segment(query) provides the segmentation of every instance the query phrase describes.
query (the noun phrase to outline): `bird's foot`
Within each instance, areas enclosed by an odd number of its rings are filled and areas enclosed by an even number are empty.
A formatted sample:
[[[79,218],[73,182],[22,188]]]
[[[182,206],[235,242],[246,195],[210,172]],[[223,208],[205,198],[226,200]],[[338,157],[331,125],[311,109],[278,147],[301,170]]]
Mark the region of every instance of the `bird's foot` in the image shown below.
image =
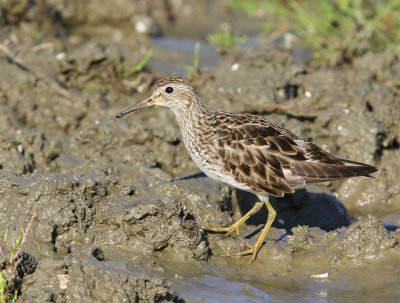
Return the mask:
[[[238,238],[240,235],[239,231],[239,227],[244,223],[252,216],[259,211],[263,204],[263,202],[256,202],[252,209],[249,211],[241,218],[230,226],[228,227],[216,227],[206,228],[206,230],[214,232],[218,232],[225,233],[227,237],[228,236],[233,234],[234,232]]]
[[[240,235],[239,228],[240,224],[237,224],[237,222],[228,227],[210,227],[205,229],[208,231],[209,231],[221,233],[225,233],[226,236],[231,236],[234,232],[238,238]]]
[[[244,241],[243,243],[246,245],[247,249],[236,254],[233,256],[238,256],[240,257],[248,255],[252,255],[252,257],[250,263],[253,263],[256,259],[258,252],[260,249],[262,245],[261,245],[257,243],[254,245],[252,245]]]
[[[241,257],[249,255],[253,255],[252,256],[250,263],[250,264],[254,262],[257,256],[257,254],[260,248],[260,246],[256,247],[257,243],[254,245],[249,244],[248,242],[242,239],[240,239],[243,245],[244,244],[246,246],[246,250],[240,252],[223,255],[221,256],[234,257]]]

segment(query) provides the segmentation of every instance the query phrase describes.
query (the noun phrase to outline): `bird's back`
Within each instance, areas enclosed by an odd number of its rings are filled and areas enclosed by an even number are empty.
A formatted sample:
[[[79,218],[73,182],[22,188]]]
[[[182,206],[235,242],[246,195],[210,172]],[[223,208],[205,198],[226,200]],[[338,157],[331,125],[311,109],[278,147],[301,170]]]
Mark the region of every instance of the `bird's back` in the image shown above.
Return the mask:
[[[236,114],[221,112],[208,112],[206,117],[197,121],[197,125],[192,126],[192,132],[185,134],[184,141],[192,158],[202,171],[212,178],[238,188],[259,194],[269,194],[282,197],[285,193],[292,193],[294,189],[307,183],[314,183],[338,180],[358,176],[367,176],[377,170],[375,167],[361,163],[342,159],[336,157],[310,142],[302,140],[289,131],[257,116],[246,114]]]

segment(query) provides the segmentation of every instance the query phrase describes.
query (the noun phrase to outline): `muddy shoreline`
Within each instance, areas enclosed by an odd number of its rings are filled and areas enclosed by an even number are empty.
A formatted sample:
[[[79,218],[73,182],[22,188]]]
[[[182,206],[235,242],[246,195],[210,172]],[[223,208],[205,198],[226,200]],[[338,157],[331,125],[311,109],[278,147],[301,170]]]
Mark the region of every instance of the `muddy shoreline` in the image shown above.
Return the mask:
[[[253,113],[269,119],[316,143],[341,157],[376,165],[379,169],[374,179],[360,178],[309,187],[285,198],[272,200],[278,212],[278,217],[256,262],[249,265],[249,259],[228,256],[246,249],[239,239],[205,232],[206,227],[228,225],[251,207],[256,197],[215,182],[200,174],[184,148],[174,116],[165,109],[147,110],[121,120],[115,120],[115,114],[149,94],[153,84],[162,77],[184,71],[184,64],[190,64],[192,48],[174,56],[174,42],[194,44],[208,30],[221,21],[231,22],[236,16],[222,8],[206,15],[207,2],[190,1],[180,6],[172,6],[176,22],[171,24],[159,3],[153,7],[154,31],[143,35],[135,31],[136,22],[147,15],[146,5],[140,1],[121,1],[111,10],[95,1],[80,2],[43,1],[43,5],[33,5],[17,16],[5,9],[4,3],[0,33],[0,107],[2,114],[0,121],[0,227],[14,237],[35,213],[34,223],[24,246],[19,297],[20,302],[215,302],[227,299],[236,302],[399,302],[400,295],[400,185],[398,181],[400,126],[400,57],[387,57],[382,53],[367,53],[350,64],[335,68],[317,67],[293,60],[293,52],[260,43],[256,48],[240,47],[223,52],[207,47],[200,49],[200,72],[190,76],[206,106],[216,110]],[[148,68],[124,78],[116,76],[115,63],[119,59],[126,69],[142,58],[145,50],[157,44]],[[266,219],[264,209],[243,228],[242,234],[251,242]],[[179,30],[191,20],[203,25],[192,36]],[[155,39],[160,36],[172,39],[164,45]]]

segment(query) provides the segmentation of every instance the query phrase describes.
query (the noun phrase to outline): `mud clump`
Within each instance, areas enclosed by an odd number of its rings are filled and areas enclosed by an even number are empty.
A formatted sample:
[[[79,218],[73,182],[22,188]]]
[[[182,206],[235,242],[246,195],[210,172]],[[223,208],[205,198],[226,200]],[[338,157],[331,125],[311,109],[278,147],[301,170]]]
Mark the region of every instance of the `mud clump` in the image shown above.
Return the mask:
[[[180,253],[199,260],[207,258],[207,246],[202,232],[178,199],[166,197],[160,200],[147,200],[123,188],[113,179],[103,175],[81,176],[66,174],[49,174],[39,178],[9,177],[6,181],[3,175],[4,198],[12,197],[17,194],[21,195],[20,199],[15,199],[15,208],[7,210],[0,218],[1,222],[12,224],[9,219],[17,216],[18,212],[28,214],[33,207],[38,214],[33,234],[41,238],[39,245],[42,254],[45,247],[47,254],[55,253],[62,256],[66,255],[80,245],[90,245],[101,247],[105,245],[114,245],[130,247],[139,246],[145,251],[152,252],[161,250],[168,246],[176,248]],[[7,184],[13,184],[12,188],[7,188]]]
[[[111,297],[116,303],[123,299],[151,301],[164,299],[170,301],[179,302],[178,298],[164,278],[143,277],[131,278],[129,273],[121,274],[115,269],[108,273],[106,265],[99,265],[101,261],[107,260],[107,251],[118,247],[123,250],[127,249],[137,256],[141,254],[147,260],[147,255],[169,248],[173,249],[178,260],[190,258],[205,261],[208,257],[208,247],[203,233],[182,206],[179,200],[166,199],[145,202],[137,197],[132,190],[121,188],[117,182],[103,175],[93,176],[77,176],[66,174],[50,174],[35,178],[17,177],[3,173],[2,180],[3,199],[13,199],[15,207],[7,209],[0,218],[2,225],[18,225],[18,217],[29,214],[34,207],[37,216],[30,241],[26,248],[38,257],[38,267],[29,273],[28,289],[23,288],[25,298],[46,298],[60,302],[66,299],[84,301],[88,298],[89,302],[99,299],[109,303]],[[68,286],[48,289],[49,283],[53,285],[62,284],[65,279]],[[95,285],[103,285],[99,288],[89,288],[96,281]],[[61,258],[61,263],[49,257]],[[99,276],[105,279],[103,283],[99,282]],[[9,220],[15,217],[15,223]]]
[[[361,265],[364,261],[380,260],[384,259],[386,254],[387,254],[399,257],[400,251],[399,242],[384,227],[381,222],[378,221],[376,217],[367,217],[369,218],[356,223],[349,227],[344,236],[341,240],[335,242],[334,244],[338,249],[337,254],[332,261],[340,263],[345,262],[346,258],[351,262],[346,262],[355,265]]]
[[[146,276],[142,274],[134,275],[118,268],[113,268],[113,264],[108,264],[97,260],[93,257],[82,259],[71,256],[59,262],[53,263],[44,261],[37,269],[27,285],[23,290],[22,300],[29,302],[42,301],[63,302],[67,301],[80,302],[184,302],[171,289],[171,285],[164,279],[152,276]],[[49,270],[53,273],[50,278],[48,274]]]
[[[96,229],[103,229],[114,230],[115,234],[110,238],[110,231],[106,232],[106,237],[99,236],[98,239],[101,243],[113,239],[114,244],[121,244],[138,247],[146,253],[151,253],[162,250],[169,246],[179,255],[183,258],[194,258],[198,260],[206,260],[208,257],[208,247],[205,241],[204,235],[194,220],[187,219],[187,214],[179,201],[166,199],[153,201],[149,200],[145,201],[141,199],[135,200],[126,203],[122,203],[123,208],[118,208],[116,213],[115,210],[114,201],[107,206],[114,208],[114,210],[100,208],[98,214],[113,213],[112,217],[107,218],[105,226]],[[121,238],[121,243],[116,241]]]

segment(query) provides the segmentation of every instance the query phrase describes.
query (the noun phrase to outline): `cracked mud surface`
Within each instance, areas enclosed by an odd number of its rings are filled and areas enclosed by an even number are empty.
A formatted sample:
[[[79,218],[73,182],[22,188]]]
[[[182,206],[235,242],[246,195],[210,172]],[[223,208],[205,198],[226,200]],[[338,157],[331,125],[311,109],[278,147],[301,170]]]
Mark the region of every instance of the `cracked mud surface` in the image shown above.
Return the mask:
[[[228,299],[232,302],[377,302],[398,302],[400,271],[400,224],[399,142],[400,138],[400,60],[379,54],[366,54],[349,65],[336,68],[312,68],[303,63],[294,63],[290,52],[261,46],[257,50],[237,49],[219,55],[219,65],[191,77],[203,101],[211,109],[253,113],[269,119],[316,143],[339,156],[375,165],[379,168],[374,179],[360,178],[311,187],[281,199],[271,199],[279,213],[277,219],[255,263],[249,265],[249,258],[227,257],[246,249],[240,239],[204,232],[205,227],[226,226],[252,207],[256,197],[215,182],[200,174],[185,150],[173,115],[165,109],[151,109],[117,121],[114,117],[116,113],[148,95],[154,82],[168,73],[147,69],[126,79],[115,76],[115,59],[121,56],[128,67],[143,56],[141,45],[150,45],[149,39],[132,32],[131,15],[143,15],[143,6],[121,1],[113,14],[93,0],[81,6],[77,2],[45,1],[47,7],[34,6],[19,18],[3,13],[7,18],[0,31],[0,41],[9,52],[1,51],[0,94],[0,193],[0,227],[14,230],[24,224],[34,209],[36,216],[25,250],[27,255],[20,299],[27,302],[215,302]],[[253,241],[266,218],[266,211],[262,210],[243,227],[242,235]],[[184,4],[178,24],[185,24],[192,17],[183,13],[197,4]],[[168,36],[167,21],[155,7],[155,15]],[[195,18],[199,21],[206,19],[200,6]],[[118,30],[119,16],[130,25]],[[163,53],[155,53],[153,60],[166,61]],[[50,18],[53,11],[64,21],[59,23]]]

